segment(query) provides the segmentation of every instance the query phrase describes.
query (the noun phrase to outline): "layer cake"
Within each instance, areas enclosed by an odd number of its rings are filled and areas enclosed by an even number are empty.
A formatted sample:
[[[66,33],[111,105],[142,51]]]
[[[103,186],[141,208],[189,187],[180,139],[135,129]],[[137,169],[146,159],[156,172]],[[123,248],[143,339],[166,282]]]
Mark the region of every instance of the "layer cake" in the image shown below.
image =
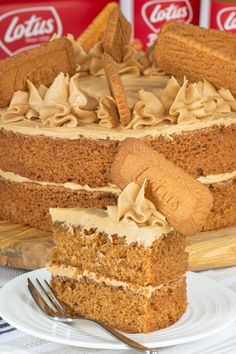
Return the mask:
[[[75,314],[98,320],[110,326],[129,332],[148,332],[165,327],[175,322],[185,311],[187,306],[185,273],[187,268],[187,255],[185,251],[185,238],[168,225],[165,218],[145,196],[147,180],[141,187],[135,183],[130,183],[123,191],[119,197],[117,206],[109,206],[106,210],[95,208],[49,209],[54,226],[54,239],[56,245],[50,256],[48,268],[52,275],[51,285],[56,292],[59,299]]]
[[[147,143],[203,183],[210,187],[214,196],[214,206],[203,229],[209,230],[235,224],[236,206],[236,155],[235,151],[236,141],[235,118],[233,113],[223,114],[217,119],[208,118],[191,123],[159,124],[155,127],[144,127],[140,129],[105,128],[96,123],[77,126],[73,128],[59,127],[45,127],[39,122],[25,120],[11,123],[1,122],[0,143],[0,203],[1,217],[12,221],[31,225],[35,227],[47,230],[51,229],[50,215],[48,211],[50,207],[105,207],[116,203],[120,190],[111,182],[110,171],[111,165],[121,143],[126,137],[135,137]],[[164,87],[163,78],[154,80]],[[124,81],[127,88],[128,77]]]
[[[9,105],[1,110],[0,127],[0,218],[18,222],[46,230],[52,230],[49,207],[75,207],[88,208],[93,207],[104,208],[108,205],[115,205],[121,190],[112,183],[110,172],[112,163],[122,141],[128,138],[136,138],[146,143],[210,188],[214,197],[214,205],[202,230],[211,230],[236,224],[236,101],[225,81],[217,89],[203,77],[199,77],[199,81],[193,83],[182,77],[176,78],[164,73],[157,65],[155,59],[158,55],[158,51],[151,48],[145,53],[138,51],[130,44],[124,45],[122,61],[113,63],[120,78],[119,88],[127,98],[130,120],[127,125],[122,124],[117,102],[109,83],[115,82],[105,75],[104,48],[103,41],[97,42],[87,53],[69,36],[66,44],[73,49],[76,74],[69,76],[61,73],[55,77],[51,84],[44,85],[43,78],[35,83],[31,75],[25,77],[26,87],[23,91],[15,91]],[[159,35],[161,44],[166,31]],[[188,26],[181,29],[181,34],[185,29],[188,33]],[[207,40],[201,37],[207,47]],[[195,37],[199,36],[197,29]]]

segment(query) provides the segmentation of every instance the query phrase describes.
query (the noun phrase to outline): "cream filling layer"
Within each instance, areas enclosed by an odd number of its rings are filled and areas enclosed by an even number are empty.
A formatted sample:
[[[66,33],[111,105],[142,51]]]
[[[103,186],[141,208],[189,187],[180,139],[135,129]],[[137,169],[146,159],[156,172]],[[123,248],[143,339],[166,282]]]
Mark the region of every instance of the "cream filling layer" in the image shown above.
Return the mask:
[[[68,182],[64,183],[58,183],[42,181],[36,181],[19,175],[11,172],[7,172],[0,169],[0,177],[1,177],[11,182],[22,183],[35,183],[44,186],[49,186],[62,187],[68,189],[80,191],[93,192],[100,192],[111,193],[119,195],[122,190],[113,184],[108,184],[102,187],[91,187],[87,185],[82,185],[75,183]],[[236,177],[236,171],[227,173],[214,175],[202,176],[196,179],[203,184],[211,184],[225,182],[230,180]]]
[[[84,279],[88,279],[89,281],[93,281],[99,284],[105,283],[107,286],[116,287],[121,287],[128,290],[132,291],[132,292],[143,296],[149,298],[157,291],[165,286],[175,281],[179,280],[184,277],[182,276],[172,281],[155,287],[150,285],[148,286],[142,286],[134,285],[130,283],[113,279],[108,278],[103,276],[98,276],[96,273],[87,271],[79,272],[78,268],[70,266],[65,266],[63,265],[59,266],[49,262],[47,265],[47,270],[53,274],[51,275],[73,279],[80,281]]]
[[[129,137],[138,138],[163,136],[172,140],[172,135],[177,134],[181,134],[185,132],[189,132],[215,126],[224,126],[226,127],[236,123],[236,113],[231,113],[226,116],[222,117],[222,115],[212,120],[207,120],[188,123],[171,124],[162,124],[159,126],[142,128],[137,130],[117,128],[111,129],[102,127],[97,124],[88,124],[73,128],[63,127],[54,127],[56,128],[46,127],[41,123],[34,121],[22,121],[11,123],[3,123],[0,118],[0,129],[5,129],[5,130],[32,136],[45,136],[55,138],[74,140],[82,137],[87,139],[98,140],[96,139],[122,141]]]
[[[106,234],[108,238],[112,241],[112,236],[115,235],[124,239],[126,244],[131,244],[136,242],[146,248],[150,247],[154,241],[162,238],[174,229],[170,226],[161,226],[157,225],[151,226],[138,226],[134,221],[124,222],[119,222],[111,221],[106,210],[95,208],[50,208],[49,210],[51,217],[53,223],[61,223],[68,231],[73,233],[75,227],[80,227],[81,231],[94,229],[94,234],[101,233]]]
[[[121,191],[116,185],[110,184],[107,185],[103,187],[90,187],[87,185],[82,185],[74,183],[69,182],[63,183],[59,183],[40,181],[35,181],[11,172],[6,172],[0,169],[0,177],[1,177],[11,182],[22,183],[34,183],[38,184],[42,186],[50,186],[61,187],[72,190],[91,192],[102,192],[111,193],[119,195]]]
[[[198,178],[196,179],[203,184],[212,184],[216,183],[225,182],[230,180],[236,177],[236,171],[233,171],[233,172],[221,174],[211,175],[206,176],[202,176]]]

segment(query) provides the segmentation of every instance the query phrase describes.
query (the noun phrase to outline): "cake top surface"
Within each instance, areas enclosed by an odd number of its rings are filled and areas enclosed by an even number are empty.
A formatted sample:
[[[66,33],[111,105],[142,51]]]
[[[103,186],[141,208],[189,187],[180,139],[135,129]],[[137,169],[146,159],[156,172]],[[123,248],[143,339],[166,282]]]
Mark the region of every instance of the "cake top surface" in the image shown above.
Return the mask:
[[[151,47],[144,52],[134,44],[130,42],[131,34],[131,26],[117,7],[110,14],[103,26],[103,35],[99,36],[96,41],[84,40],[87,35],[91,36],[91,25],[85,35],[75,41],[72,35],[59,39],[53,36],[51,41],[38,48],[16,56],[10,60],[12,71],[7,78],[3,61],[0,69],[1,87],[8,89],[9,99],[5,102],[10,102],[6,108],[0,100],[0,127],[5,127],[9,130],[14,130],[30,134],[29,126],[44,135],[51,128],[51,135],[58,133],[58,128],[70,136],[69,128],[83,136],[90,137],[90,130],[97,131],[97,138],[112,138],[117,135],[122,141],[122,135],[139,137],[139,130],[143,131],[144,136],[153,135],[153,128],[157,135],[163,130],[178,131],[188,129],[190,124],[193,130],[199,126],[203,127],[213,120],[220,124],[228,123],[231,119],[236,117],[236,101],[230,90],[226,88],[216,88],[201,75],[201,81],[195,82],[190,82],[184,77],[176,79],[167,75],[157,66],[156,51],[157,45]],[[191,26],[185,26],[178,24],[171,24],[163,27],[160,36],[165,34],[168,28],[171,33],[179,33],[197,32],[197,37],[207,45],[207,32]],[[62,46],[62,54],[71,57],[67,70],[53,52],[57,46],[56,41]],[[38,55],[37,64],[40,68],[38,78],[34,71],[33,62]],[[60,74],[56,69],[53,78],[53,61],[62,67]],[[19,75],[14,79],[14,65],[18,67]],[[45,56],[50,59],[50,68],[45,66]],[[50,80],[47,74],[49,68],[51,73]],[[221,36],[214,32],[216,39]],[[213,43],[217,47],[217,39]],[[92,44],[87,48],[88,43]],[[44,57],[41,52],[45,52]]]
[[[115,101],[109,94],[109,89],[104,76],[91,77],[91,75],[82,75],[78,73],[71,77],[60,73],[49,88],[41,85],[37,88],[28,80],[28,91],[16,91],[8,107],[0,111],[0,125],[6,129],[34,135],[46,135],[73,139],[80,135],[89,138],[108,138],[122,140],[128,137],[136,137],[162,135],[167,135],[184,131],[193,130],[218,124],[232,124],[236,117],[236,100],[228,89],[217,90],[206,80],[195,83],[189,83],[188,80],[178,81],[173,77],[161,76],[157,79],[156,77],[123,75],[122,81],[126,89],[129,107],[132,113],[130,122],[127,126],[115,125],[118,120],[113,118],[117,116],[117,111]]]
[[[73,132],[86,136],[90,136],[90,130],[96,130],[98,138],[112,138],[116,136],[122,140],[122,135],[126,136],[153,135],[153,131],[157,134],[163,131],[180,131],[207,126],[210,122],[225,118],[226,122],[236,117],[236,101],[229,89],[217,89],[206,80],[191,83],[186,79],[177,79],[164,74],[157,66],[153,58],[153,48],[149,48],[146,53],[137,50],[131,45],[125,45],[123,58],[121,62],[113,62],[115,68],[120,79],[120,84],[127,98],[128,109],[131,115],[130,123],[123,125],[120,120],[116,98],[114,98],[105,75],[104,66],[104,50],[102,41],[97,43],[86,53],[80,45],[74,40],[72,36],[68,36],[74,51],[76,66],[76,74],[72,76],[60,73],[48,87],[42,84],[37,86],[27,79],[26,90],[15,91],[8,107],[0,109],[0,125],[16,131],[20,127],[21,131],[30,134],[29,127],[39,130],[43,135],[48,128],[52,136],[58,132],[58,128],[64,131],[64,135],[70,135],[70,129],[74,128]]]
[[[169,226],[165,218],[156,208],[152,202],[145,197],[145,192],[147,181],[145,181],[141,187],[137,184],[133,182],[127,185],[127,186],[122,192],[119,197],[117,206],[108,206],[106,210],[95,208],[51,208],[50,212],[53,223],[62,223],[64,227],[71,229],[74,227],[79,227],[83,230],[88,230],[93,229],[99,232],[107,234],[109,238],[113,235],[124,238],[127,244],[136,242],[146,247],[148,247],[156,240],[171,232],[173,228]]]
[[[40,122],[25,120],[19,121],[12,123],[6,123],[2,121],[0,116],[0,128],[10,132],[23,134],[33,136],[44,136],[54,138],[73,140],[80,138],[95,140],[99,139],[102,140],[109,140],[122,141],[128,138],[139,138],[150,137],[155,138],[159,136],[162,136],[168,139],[172,139],[172,135],[182,134],[184,132],[190,132],[216,126],[223,126],[227,127],[236,123],[236,113],[231,114],[223,117],[221,114],[217,114],[217,118],[208,120],[199,120],[190,124],[186,123],[176,124],[163,124],[157,127],[145,127],[141,129],[127,129],[117,128],[111,129],[103,127],[97,124],[88,124],[77,127],[56,127],[52,128],[44,125]]]

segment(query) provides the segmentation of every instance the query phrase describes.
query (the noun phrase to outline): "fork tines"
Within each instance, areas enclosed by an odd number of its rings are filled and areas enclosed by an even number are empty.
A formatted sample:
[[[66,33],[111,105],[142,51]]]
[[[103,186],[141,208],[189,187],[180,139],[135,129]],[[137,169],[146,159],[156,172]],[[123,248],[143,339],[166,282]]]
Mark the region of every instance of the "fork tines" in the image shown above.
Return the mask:
[[[44,279],[45,288],[41,283],[38,278],[35,279],[38,285],[38,288],[34,285],[32,281],[28,277],[28,288],[34,300],[39,307],[46,315],[54,317],[65,317],[67,312],[65,308],[63,306],[59,301],[55,293],[52,289],[48,282]]]

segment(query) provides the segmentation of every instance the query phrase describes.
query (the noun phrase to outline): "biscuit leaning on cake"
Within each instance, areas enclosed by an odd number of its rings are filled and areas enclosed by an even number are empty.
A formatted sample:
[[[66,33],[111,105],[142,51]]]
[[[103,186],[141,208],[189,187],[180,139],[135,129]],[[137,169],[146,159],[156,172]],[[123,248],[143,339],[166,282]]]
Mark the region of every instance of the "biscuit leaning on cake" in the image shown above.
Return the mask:
[[[176,77],[181,77],[186,76],[189,80],[194,81],[205,79],[211,82],[216,88],[225,88],[230,89],[233,94],[236,95],[236,81],[235,77],[236,65],[236,35],[214,30],[203,29],[197,26],[170,22],[163,26],[155,44],[154,54],[157,65],[165,72]]]
[[[183,170],[172,162],[166,159],[164,155],[154,150],[144,143],[136,139],[128,138],[122,143],[113,163],[111,170],[112,181],[118,186],[123,189],[131,182],[135,182],[141,186],[146,179],[149,181],[147,192],[147,196],[154,204],[159,211],[166,216],[168,223],[178,231],[184,235],[191,235],[201,230],[212,207],[213,203],[213,198],[208,188],[196,180]]]

